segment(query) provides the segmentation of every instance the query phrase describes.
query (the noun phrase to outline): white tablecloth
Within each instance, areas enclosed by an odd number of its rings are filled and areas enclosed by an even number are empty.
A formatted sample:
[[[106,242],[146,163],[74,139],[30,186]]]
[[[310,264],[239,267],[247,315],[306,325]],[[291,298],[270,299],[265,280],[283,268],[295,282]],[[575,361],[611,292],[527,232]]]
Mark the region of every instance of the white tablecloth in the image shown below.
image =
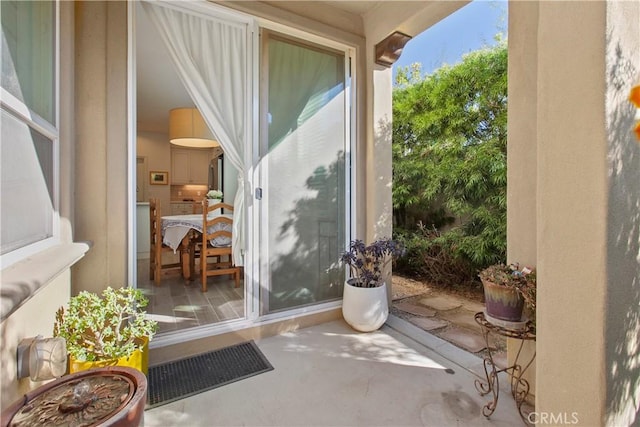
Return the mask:
[[[203,229],[203,221],[202,214],[191,214],[185,215],[162,216],[162,227],[163,243],[172,248],[176,252],[180,244],[190,229],[194,229],[201,233]],[[212,246],[219,247],[231,246],[231,239],[227,237],[222,236],[211,240]],[[225,223],[218,223],[209,229],[210,233],[219,229],[225,229],[231,232],[232,228],[231,224]],[[233,214],[223,214],[223,216],[233,220]],[[213,218],[211,215],[209,219]]]

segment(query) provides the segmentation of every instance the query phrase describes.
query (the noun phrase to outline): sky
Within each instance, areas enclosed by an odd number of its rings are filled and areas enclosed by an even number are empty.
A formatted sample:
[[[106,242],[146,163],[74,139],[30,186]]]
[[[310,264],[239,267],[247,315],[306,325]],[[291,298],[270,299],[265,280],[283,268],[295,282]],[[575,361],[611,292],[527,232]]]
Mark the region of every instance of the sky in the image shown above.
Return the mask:
[[[400,57],[393,66],[394,79],[397,67],[409,65],[415,62],[421,62],[423,74],[430,73],[445,63],[452,65],[460,61],[463,54],[476,50],[485,46],[492,46],[496,44],[494,36],[500,32],[507,36],[507,0],[475,0],[474,1],[415,37],[406,44]]]

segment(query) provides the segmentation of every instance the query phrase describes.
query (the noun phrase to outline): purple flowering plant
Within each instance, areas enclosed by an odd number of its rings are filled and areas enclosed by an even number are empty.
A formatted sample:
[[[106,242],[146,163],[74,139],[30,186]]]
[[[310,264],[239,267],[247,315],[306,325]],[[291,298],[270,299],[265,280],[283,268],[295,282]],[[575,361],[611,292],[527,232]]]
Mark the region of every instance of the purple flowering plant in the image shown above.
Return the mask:
[[[404,248],[397,242],[389,238],[383,238],[375,241],[369,245],[365,245],[363,241],[358,239],[350,242],[349,250],[343,252],[340,257],[340,261],[344,264],[349,266],[351,274],[350,284],[357,287],[376,287],[381,285],[381,278],[386,265],[404,253]]]

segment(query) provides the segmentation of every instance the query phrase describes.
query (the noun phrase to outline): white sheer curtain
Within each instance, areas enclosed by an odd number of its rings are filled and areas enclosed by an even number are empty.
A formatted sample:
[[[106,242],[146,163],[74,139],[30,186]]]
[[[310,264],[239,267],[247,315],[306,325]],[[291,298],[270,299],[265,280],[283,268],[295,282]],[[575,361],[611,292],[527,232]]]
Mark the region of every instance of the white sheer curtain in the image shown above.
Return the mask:
[[[238,169],[238,188],[234,200],[233,258],[236,265],[243,266],[244,238],[244,172],[245,134],[247,83],[247,25],[236,23],[228,23],[185,9],[177,9],[185,6],[175,3],[152,1],[146,1],[142,4],[160,34],[168,50],[174,65],[183,83],[207,124],[216,136],[224,151],[225,157]]]

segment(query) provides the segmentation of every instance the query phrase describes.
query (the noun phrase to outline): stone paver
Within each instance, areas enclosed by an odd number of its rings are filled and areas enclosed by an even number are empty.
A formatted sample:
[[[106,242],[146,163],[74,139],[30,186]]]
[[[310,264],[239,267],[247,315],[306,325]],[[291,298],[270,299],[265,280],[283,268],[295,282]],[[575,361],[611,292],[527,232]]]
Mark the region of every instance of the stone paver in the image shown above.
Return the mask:
[[[476,333],[481,334],[481,329],[480,325],[476,322],[474,317],[475,313],[470,311],[464,310],[459,310],[455,312],[447,312],[439,313],[438,316],[449,321],[450,322],[462,327],[469,329]]]
[[[485,305],[486,304],[468,300],[462,300],[462,308],[463,308],[470,311],[474,313],[481,312],[485,309]]]
[[[426,331],[432,331],[443,328],[450,324],[446,321],[435,318],[412,317],[410,320],[411,323],[417,326]]]
[[[484,310],[484,304],[453,294],[433,294],[429,291],[402,301],[394,302],[393,306],[404,313],[403,317],[414,325],[467,351],[481,356],[486,354],[486,343],[480,326],[475,322],[474,314]],[[494,359],[497,365],[502,367],[506,366],[506,343],[504,338],[492,332],[489,336],[489,345],[492,350]],[[405,289],[398,287],[398,291],[406,293]]]
[[[486,348],[485,340],[480,334],[474,333],[464,328],[452,327],[441,334],[439,334],[440,337],[472,353],[476,353]]]
[[[423,298],[419,300],[419,304],[426,306],[435,310],[439,312],[442,311],[446,311],[454,309],[461,307],[461,302],[457,298],[445,295],[436,296]]]
[[[400,310],[417,316],[430,317],[435,316],[435,311],[426,307],[414,304],[410,302],[402,302],[397,304],[394,304],[395,308]]]

